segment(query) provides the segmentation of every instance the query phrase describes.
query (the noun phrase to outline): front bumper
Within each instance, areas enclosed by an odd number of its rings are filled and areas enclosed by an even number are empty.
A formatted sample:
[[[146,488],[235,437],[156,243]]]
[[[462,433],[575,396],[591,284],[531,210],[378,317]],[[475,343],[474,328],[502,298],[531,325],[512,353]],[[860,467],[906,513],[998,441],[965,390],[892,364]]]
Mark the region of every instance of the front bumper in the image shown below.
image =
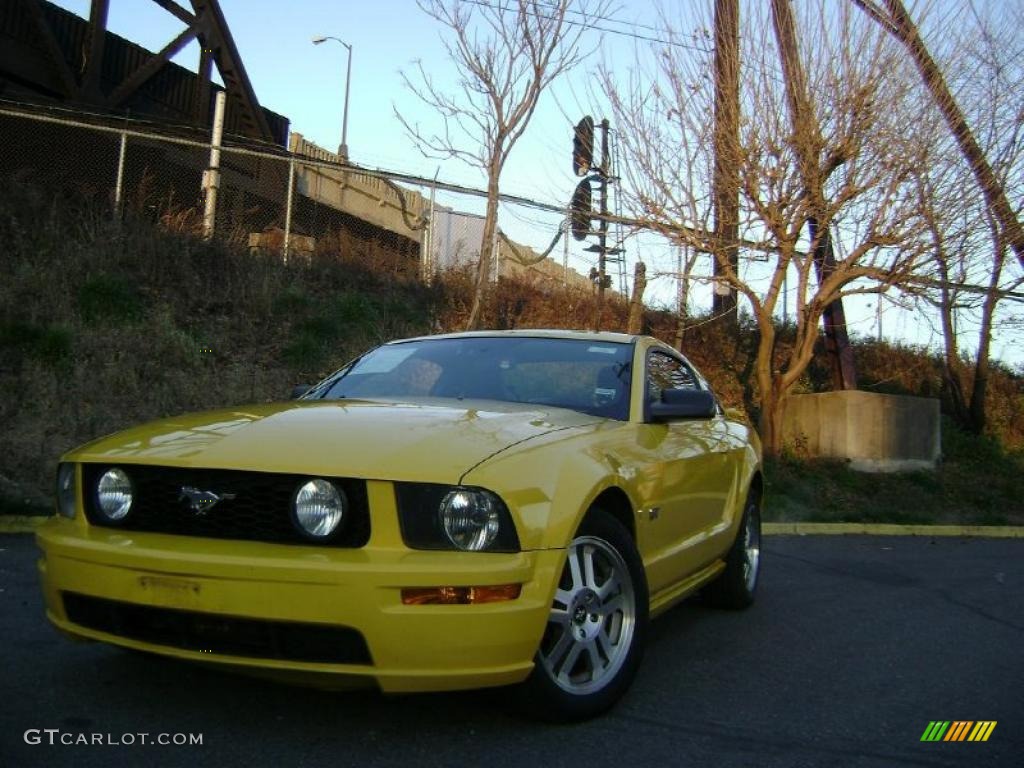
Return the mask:
[[[375,684],[385,692],[435,691],[503,685],[521,681],[529,674],[547,619],[553,593],[564,558],[564,549],[502,554],[411,551],[402,547],[370,544],[356,551],[247,542],[214,540],[95,528],[82,521],[56,517],[37,530],[37,541],[42,551],[39,568],[49,620],[67,634],[179,658],[217,664],[326,687],[355,687]],[[69,592],[101,605],[124,604],[135,612],[236,619],[242,625],[254,620],[276,625],[350,628],[361,635],[369,652],[368,663],[327,663],[244,655],[183,645],[169,634],[165,645],[150,626],[144,638],[126,636],[113,627],[84,626],[69,619],[63,594]],[[400,592],[403,587],[480,586],[522,583],[521,597],[511,601],[474,605],[402,605]]]

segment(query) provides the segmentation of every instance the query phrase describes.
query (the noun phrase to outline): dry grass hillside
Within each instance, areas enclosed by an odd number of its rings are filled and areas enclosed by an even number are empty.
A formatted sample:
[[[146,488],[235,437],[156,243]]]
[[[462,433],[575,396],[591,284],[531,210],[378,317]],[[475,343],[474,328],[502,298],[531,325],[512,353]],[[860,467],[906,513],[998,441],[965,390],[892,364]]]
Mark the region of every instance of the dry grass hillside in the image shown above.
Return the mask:
[[[461,328],[468,311],[469,275],[456,273],[428,288],[409,275],[416,271],[355,243],[326,245],[310,260],[284,264],[277,258],[195,238],[185,216],[165,216],[160,223],[136,213],[117,223],[78,193],[56,199],[30,184],[9,179],[0,204],[0,372],[0,506],[7,511],[47,507],[56,458],[71,446],[140,421],[185,411],[284,398],[294,384],[312,382],[370,346],[392,338]],[[984,438],[963,437],[947,424],[949,462],[943,473],[913,482],[929,519],[960,518],[991,522],[1024,520],[1015,487],[1024,462],[1024,377],[999,367],[991,383],[991,435]],[[856,473],[790,456],[773,468],[780,516],[792,518],[862,519],[863,496],[878,487],[859,487]],[[594,296],[586,289],[501,281],[488,296],[484,324],[489,327],[589,327]],[[684,336],[684,350],[713,383],[725,402],[757,417],[757,394],[749,384],[755,334],[748,327],[737,334],[696,317]],[[942,397],[939,361],[924,351],[861,341],[855,350],[864,389]],[[651,333],[671,342],[677,326],[672,313],[651,311],[645,320]],[[621,297],[611,296],[602,327],[624,331],[628,309]],[[804,392],[827,388],[827,370],[816,362],[799,385]],[[972,482],[984,487],[993,497],[963,513]]]

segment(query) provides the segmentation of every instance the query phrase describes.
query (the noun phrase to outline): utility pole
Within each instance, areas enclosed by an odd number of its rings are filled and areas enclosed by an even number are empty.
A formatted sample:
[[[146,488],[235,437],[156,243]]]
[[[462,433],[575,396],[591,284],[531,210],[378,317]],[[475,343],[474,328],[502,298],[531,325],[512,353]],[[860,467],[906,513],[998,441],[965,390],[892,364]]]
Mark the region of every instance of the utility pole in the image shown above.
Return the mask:
[[[634,272],[634,278],[632,295],[630,299],[627,329],[627,333],[634,334],[640,334],[644,332],[644,314],[643,295],[647,284],[646,273],[646,266],[643,262],[638,260],[635,265]]]
[[[206,240],[212,238],[215,228],[217,200],[220,183],[220,166],[221,146],[225,115],[226,92],[222,89],[216,96],[214,120],[209,161],[209,166],[203,174],[203,187],[205,194],[205,199],[203,225],[203,235]]]
[[[601,132],[601,163],[598,169],[599,180],[599,209],[600,217],[598,232],[598,243],[596,248],[598,255],[597,294],[593,327],[595,331],[599,331],[603,311],[604,297],[606,286],[607,243],[608,221],[608,178],[610,174],[609,147],[608,137],[609,123],[608,119],[603,119],[600,124]],[[587,250],[594,250],[593,245]]]
[[[834,388],[838,390],[857,390],[857,381],[853,349],[850,343],[842,298],[837,298],[825,307],[822,317],[825,334],[825,349],[831,362]],[[820,284],[834,272],[836,264],[830,231],[827,227],[819,231],[817,220],[812,217],[808,222],[811,241],[817,243],[813,256],[816,274]]]
[[[811,105],[811,97],[798,50],[794,19],[788,0],[771,0],[772,15],[783,73],[791,124],[795,137],[794,147],[801,170],[805,192],[811,200],[813,214],[807,219],[810,239],[815,244],[813,260],[819,284],[823,282],[834,272],[836,265],[832,241],[828,226],[820,227],[818,217],[824,210],[824,185],[828,172],[821,169],[813,147],[823,145],[820,127]],[[857,383],[853,352],[849,339],[842,300],[838,298],[826,307],[823,313],[826,351],[831,363],[835,390],[852,390],[857,388]]]
[[[598,254],[598,267],[591,269],[590,278],[596,283],[597,289],[592,327],[596,331],[600,331],[605,291],[610,284],[610,278],[606,275],[608,255],[619,256],[623,251],[620,247],[608,248],[607,239],[609,225],[608,190],[609,183],[613,178],[613,165],[609,148],[610,123],[604,118],[599,125],[601,132],[601,162],[595,165],[593,157],[594,121],[590,116],[586,116],[575,126],[573,144],[573,168],[576,175],[584,177],[576,187],[570,205],[570,230],[575,240],[584,241],[592,234],[591,228],[593,216],[591,182],[597,181],[599,188],[599,223],[597,231],[598,243],[587,247],[586,251]]]
[[[906,47],[925,84],[973,173],[982,191],[987,205],[1002,230],[1004,239],[1012,248],[1021,266],[1024,267],[1024,229],[1013,208],[1002,183],[994,172],[984,152],[979,145],[966,118],[949,88],[941,70],[932,57],[919,32],[901,0],[885,0],[886,14],[873,3],[855,0],[855,4],[883,27]]]
[[[714,292],[713,297],[713,316],[724,316],[733,327],[738,327],[736,289],[723,280],[729,268],[735,274],[738,268],[739,177],[738,172],[739,126],[739,0],[714,0],[714,71],[715,75],[713,205],[714,218],[713,257]]]

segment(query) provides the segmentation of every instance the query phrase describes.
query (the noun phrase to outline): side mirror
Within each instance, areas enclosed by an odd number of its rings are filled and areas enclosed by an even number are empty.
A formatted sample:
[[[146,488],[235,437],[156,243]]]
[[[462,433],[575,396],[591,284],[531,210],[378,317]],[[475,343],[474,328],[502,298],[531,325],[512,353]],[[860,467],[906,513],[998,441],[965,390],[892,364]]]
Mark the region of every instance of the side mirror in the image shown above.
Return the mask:
[[[297,399],[301,397],[310,391],[313,387],[313,385],[298,385],[293,388],[291,392],[290,399]]]
[[[706,390],[684,389],[666,389],[661,392],[661,401],[650,403],[650,417],[652,421],[658,422],[679,419],[706,419],[711,418],[717,413],[717,404],[713,393]]]

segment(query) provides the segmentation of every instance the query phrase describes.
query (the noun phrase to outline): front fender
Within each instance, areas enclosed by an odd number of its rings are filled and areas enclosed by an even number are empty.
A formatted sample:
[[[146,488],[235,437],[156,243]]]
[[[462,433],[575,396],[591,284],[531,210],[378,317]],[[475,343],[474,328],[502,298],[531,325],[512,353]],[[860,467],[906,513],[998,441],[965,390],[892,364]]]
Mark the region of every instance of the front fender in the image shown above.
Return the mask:
[[[608,488],[618,488],[633,502],[637,497],[628,472],[622,471],[613,457],[601,448],[600,433],[615,426],[602,425],[584,433],[571,436],[557,435],[532,440],[511,452],[501,454],[474,468],[461,480],[464,484],[486,488],[498,494],[508,505],[516,522],[521,545],[524,550],[560,548],[566,547],[595,499]]]

